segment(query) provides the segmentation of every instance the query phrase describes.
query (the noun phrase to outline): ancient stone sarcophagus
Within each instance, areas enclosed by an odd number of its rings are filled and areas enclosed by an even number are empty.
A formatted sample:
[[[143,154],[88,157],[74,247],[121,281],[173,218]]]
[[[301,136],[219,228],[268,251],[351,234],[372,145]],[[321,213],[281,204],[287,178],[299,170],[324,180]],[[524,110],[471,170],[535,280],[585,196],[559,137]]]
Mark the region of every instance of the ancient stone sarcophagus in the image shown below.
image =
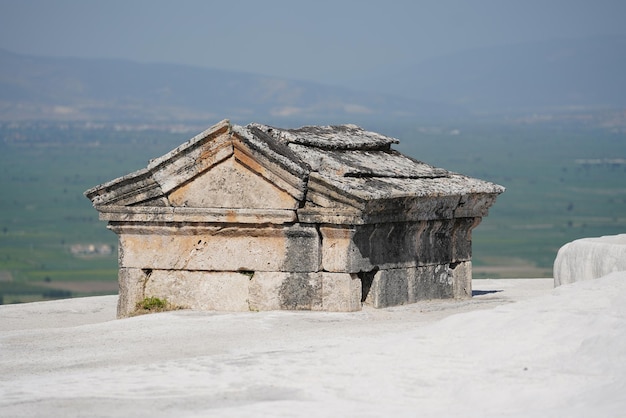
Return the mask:
[[[239,126],[222,121],[165,155],[150,162],[147,167],[84,192],[119,238],[119,318],[134,313],[138,302],[150,296],[168,299],[173,305],[204,310],[255,310],[298,309],[336,311],[359,311],[364,303],[380,308],[429,299],[471,297],[471,234],[504,187],[437,168],[402,155],[390,147],[399,141],[352,125],[303,127],[298,129],[280,129],[258,124]]]

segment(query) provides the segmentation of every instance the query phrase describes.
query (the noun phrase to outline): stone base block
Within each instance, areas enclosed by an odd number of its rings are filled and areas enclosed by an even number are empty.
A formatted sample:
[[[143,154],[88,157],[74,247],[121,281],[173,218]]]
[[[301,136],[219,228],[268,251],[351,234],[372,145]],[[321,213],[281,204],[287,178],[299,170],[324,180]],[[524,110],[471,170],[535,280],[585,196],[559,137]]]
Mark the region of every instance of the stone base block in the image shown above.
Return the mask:
[[[137,303],[144,299],[144,287],[146,280],[146,273],[140,269],[124,268],[120,268],[118,274],[119,293],[117,311],[117,317],[120,318],[129,316],[136,311],[136,307]]]
[[[466,261],[464,262],[450,264],[448,272],[452,279],[453,285],[453,297],[457,299],[472,298],[472,261]]]
[[[248,311],[248,297],[250,277],[245,274],[237,272],[214,272],[163,270],[154,270],[149,276],[145,286],[145,297],[153,296],[166,299],[173,305],[183,308],[196,310],[239,311]]]
[[[119,273],[119,282],[118,317],[126,317],[132,315],[136,310],[137,304],[147,297],[156,297],[167,300],[172,305],[183,308],[201,310],[239,311],[248,310],[248,291],[250,276],[237,272],[211,272],[172,270],[162,270],[122,268]]]
[[[361,282],[358,278],[346,273],[331,273],[325,272],[307,273],[256,272],[250,283],[250,292],[249,305],[251,310],[311,310],[344,312],[357,311],[361,309]]]
[[[381,308],[413,303],[421,300],[471,297],[471,262],[381,270],[357,274],[324,272],[300,273],[270,272],[218,272],[122,268],[119,275],[120,293],[118,305],[118,317],[126,317],[136,312],[136,305],[146,297],[157,297],[168,300],[173,305],[189,309],[229,311],[304,310],[346,312],[361,310],[362,301],[376,308]]]
[[[329,273],[325,272],[305,273],[261,272],[219,272],[122,268],[119,275],[120,293],[118,304],[118,317],[126,317],[135,313],[137,304],[147,297],[156,297],[167,300],[170,304],[183,308],[201,310],[233,311],[304,310],[349,312],[361,310],[361,281],[356,276],[345,273]]]
[[[401,305],[416,302],[420,300],[457,298],[471,298],[471,262],[462,262],[460,263],[434,265],[406,268],[382,270],[377,271],[372,280],[371,286],[364,299],[365,303],[376,308],[381,308]]]

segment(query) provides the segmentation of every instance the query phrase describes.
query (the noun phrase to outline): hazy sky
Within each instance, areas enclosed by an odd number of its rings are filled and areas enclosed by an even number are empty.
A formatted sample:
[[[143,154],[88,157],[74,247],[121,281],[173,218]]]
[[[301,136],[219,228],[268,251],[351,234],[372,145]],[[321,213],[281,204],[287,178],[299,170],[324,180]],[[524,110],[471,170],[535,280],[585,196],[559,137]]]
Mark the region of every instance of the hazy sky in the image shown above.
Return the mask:
[[[168,62],[237,70],[327,82],[344,82],[366,70],[371,73],[406,66],[426,58],[470,48],[546,39],[626,34],[626,0],[395,0],[372,1],[311,0],[307,1],[251,0],[178,0],[174,1],[156,0],[0,0],[0,47],[15,52],[39,55],[120,58],[144,62]]]

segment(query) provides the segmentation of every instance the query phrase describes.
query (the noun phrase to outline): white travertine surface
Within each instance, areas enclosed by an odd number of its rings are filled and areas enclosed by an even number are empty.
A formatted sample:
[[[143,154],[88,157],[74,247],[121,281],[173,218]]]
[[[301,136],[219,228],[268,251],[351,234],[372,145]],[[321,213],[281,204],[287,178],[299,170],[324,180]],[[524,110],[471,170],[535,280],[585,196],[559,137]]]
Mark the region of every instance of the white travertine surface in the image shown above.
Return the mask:
[[[626,273],[620,272],[595,280],[585,281],[553,289],[553,279],[474,280],[474,298],[461,301],[424,301],[404,306],[347,313],[292,311],[232,313],[177,311],[115,320],[116,296],[109,296],[16,305],[0,306],[0,417],[87,416],[110,417],[144,416],[161,417],[361,417],[365,416],[434,417],[622,416],[626,408],[626,361]]]
[[[554,264],[554,274],[555,286],[571,283],[578,281],[598,278],[610,273],[618,271],[626,271],[626,234],[607,236],[592,238],[583,238],[566,244],[559,249]]]

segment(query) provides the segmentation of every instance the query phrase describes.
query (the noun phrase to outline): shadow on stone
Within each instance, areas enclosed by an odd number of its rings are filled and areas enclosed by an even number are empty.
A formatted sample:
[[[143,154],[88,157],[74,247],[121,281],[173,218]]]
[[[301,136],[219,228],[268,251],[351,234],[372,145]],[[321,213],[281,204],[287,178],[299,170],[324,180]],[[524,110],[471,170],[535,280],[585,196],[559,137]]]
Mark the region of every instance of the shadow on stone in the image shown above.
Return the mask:
[[[365,302],[366,299],[369,293],[375,276],[379,269],[377,266],[373,270],[366,272],[359,272],[357,275],[360,280],[361,280],[362,284],[362,293],[361,302]]]
[[[502,290],[473,290],[472,293],[472,297],[477,296],[502,292]]]

